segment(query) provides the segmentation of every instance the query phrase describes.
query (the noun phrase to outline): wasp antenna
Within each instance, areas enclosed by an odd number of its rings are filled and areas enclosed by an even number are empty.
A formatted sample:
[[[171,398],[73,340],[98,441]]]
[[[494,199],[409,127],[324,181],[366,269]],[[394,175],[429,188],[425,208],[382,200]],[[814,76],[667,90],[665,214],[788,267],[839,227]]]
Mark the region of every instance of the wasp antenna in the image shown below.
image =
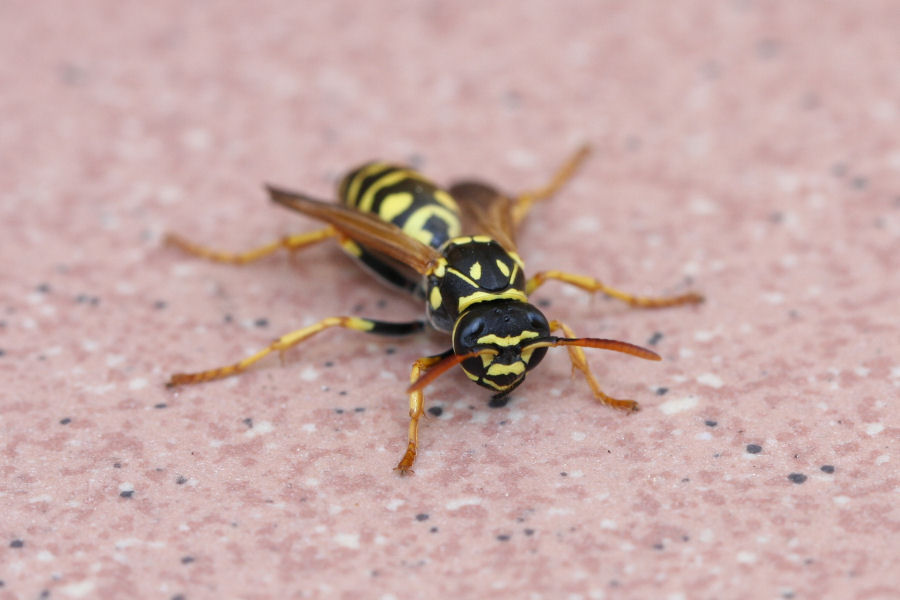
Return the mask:
[[[484,354],[492,354],[496,355],[497,351],[493,349],[483,349],[471,353],[459,355],[450,355],[433,364],[427,371],[407,388],[407,393],[412,393],[420,391],[441,375],[456,365],[471,358]]]
[[[545,338],[523,347],[523,351],[528,349],[532,349],[541,347],[564,346],[573,346],[595,348],[609,350],[627,354],[648,360],[661,361],[662,359],[659,355],[650,350],[627,342],[616,340],[592,338]]]

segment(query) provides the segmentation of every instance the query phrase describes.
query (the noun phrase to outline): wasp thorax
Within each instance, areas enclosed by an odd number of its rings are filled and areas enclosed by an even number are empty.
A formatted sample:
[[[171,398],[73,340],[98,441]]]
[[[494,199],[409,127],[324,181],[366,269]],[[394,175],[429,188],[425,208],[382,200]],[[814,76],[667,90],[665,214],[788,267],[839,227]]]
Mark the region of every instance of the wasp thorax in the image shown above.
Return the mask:
[[[528,348],[529,343],[549,336],[550,328],[547,319],[536,307],[525,302],[503,300],[478,303],[459,316],[453,331],[453,352],[458,355],[482,351],[479,355],[462,362],[461,366],[469,378],[481,385],[500,393],[508,392],[521,382],[526,372],[538,364],[546,353],[547,347]]]

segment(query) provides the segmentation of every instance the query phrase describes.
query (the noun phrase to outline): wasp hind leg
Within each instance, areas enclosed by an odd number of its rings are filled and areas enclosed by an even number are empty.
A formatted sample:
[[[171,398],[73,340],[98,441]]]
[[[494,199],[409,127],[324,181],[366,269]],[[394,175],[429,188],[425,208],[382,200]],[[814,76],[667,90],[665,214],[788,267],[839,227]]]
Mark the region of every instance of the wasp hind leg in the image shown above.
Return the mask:
[[[224,378],[244,372],[252,365],[273,352],[283,353],[290,348],[299,344],[317,333],[333,327],[338,327],[387,336],[395,336],[406,335],[422,331],[425,325],[424,321],[415,321],[399,323],[386,322],[354,317],[341,316],[327,318],[307,327],[292,332],[280,337],[267,347],[252,355],[232,364],[194,373],[177,373],[172,375],[167,383],[167,387],[204,382]]]
[[[600,388],[598,383],[591,372],[583,351],[580,347],[574,346],[567,346],[567,348],[573,369],[573,376],[576,369],[582,372],[590,387],[596,399],[609,407],[624,411],[633,412],[640,410],[639,406],[637,402],[629,399],[617,399],[607,395]],[[558,329],[562,331],[566,337],[572,338],[576,337],[572,329],[565,324],[556,320],[550,322],[551,333]]]
[[[557,171],[549,182],[543,187],[521,193],[515,198],[515,203],[512,208],[512,216],[514,225],[518,225],[523,220],[535,203],[550,198],[571,178],[590,153],[590,146],[584,145],[577,150]]]
[[[270,255],[281,249],[292,252],[339,235],[331,226],[322,229],[306,233],[286,236],[268,244],[244,252],[236,253],[212,249],[194,243],[174,233],[167,233],[164,239],[166,244],[176,247],[185,252],[211,261],[239,265],[250,263]]]
[[[526,283],[526,294],[530,294],[548,280],[553,279],[575,286],[590,292],[599,292],[624,302],[635,308],[662,308],[703,302],[703,296],[697,293],[691,292],[681,295],[666,297],[651,297],[634,295],[609,286],[595,279],[585,276],[559,271],[551,270],[537,273]]]
[[[410,393],[410,407],[409,412],[410,420],[408,434],[408,445],[403,457],[395,468],[401,475],[405,475],[414,473],[411,468],[416,460],[418,443],[418,428],[419,420],[424,413],[424,393],[420,390]],[[414,363],[410,375],[411,384],[418,381],[421,375],[444,358],[452,354],[453,350],[451,349],[441,354],[417,359]]]

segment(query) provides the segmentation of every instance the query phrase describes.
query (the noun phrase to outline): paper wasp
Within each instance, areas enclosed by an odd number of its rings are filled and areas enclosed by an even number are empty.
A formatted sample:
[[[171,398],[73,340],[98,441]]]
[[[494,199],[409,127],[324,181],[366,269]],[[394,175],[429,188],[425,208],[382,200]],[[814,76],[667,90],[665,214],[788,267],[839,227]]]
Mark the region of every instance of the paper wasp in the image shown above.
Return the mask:
[[[313,325],[283,335],[267,347],[237,363],[200,372],[172,374],[168,386],[196,383],[239,374],[271,352],[283,352],[325,329],[339,327],[383,335],[403,335],[422,331],[427,324],[451,336],[451,348],[440,354],[416,359],[411,371],[408,446],[396,469],[403,473],[411,472],[418,448],[418,423],[424,411],[423,388],[454,365],[459,365],[470,379],[501,397],[519,386],[551,347],[566,346],[574,369],[581,371],[597,399],[611,407],[627,411],[638,410],[637,402],[609,397],[600,388],[585,359],[582,347],[612,350],[651,360],[661,360],[654,352],[622,341],[577,337],[565,323],[547,319],[538,308],[528,302],[528,296],[549,279],[560,281],[591,292],[599,292],[637,307],[655,308],[702,302],[702,296],[694,293],[658,298],[630,295],[589,277],[554,270],[540,272],[528,279],[514,239],[517,227],[535,203],[552,196],[572,175],[590,151],[584,146],[565,163],[545,187],[511,197],[486,184],[474,181],[457,182],[444,191],[410,168],[378,162],[364,164],[343,177],[337,189],[341,204],[325,202],[297,192],[266,186],[272,201],[327,224],[324,228],[308,233],[291,235],[248,252],[235,254],[207,249],[171,234],[166,241],[189,253],[215,261],[242,264],[251,262],[282,249],[294,251],[334,237],[344,250],[386,281],[425,301],[426,319],[398,323],[348,316],[329,317]],[[564,337],[552,335],[559,330]]]

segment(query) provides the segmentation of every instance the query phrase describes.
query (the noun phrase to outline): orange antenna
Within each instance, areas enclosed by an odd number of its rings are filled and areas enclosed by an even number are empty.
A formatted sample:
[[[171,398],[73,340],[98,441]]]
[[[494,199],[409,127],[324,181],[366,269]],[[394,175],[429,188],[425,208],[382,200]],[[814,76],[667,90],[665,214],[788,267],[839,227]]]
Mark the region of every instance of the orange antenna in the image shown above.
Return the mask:
[[[617,340],[590,338],[551,338],[540,339],[524,346],[521,351],[531,350],[539,347],[573,346],[586,347],[610,350],[631,355],[648,360],[658,361],[662,360],[660,356],[654,352],[642,347],[622,341]]]

